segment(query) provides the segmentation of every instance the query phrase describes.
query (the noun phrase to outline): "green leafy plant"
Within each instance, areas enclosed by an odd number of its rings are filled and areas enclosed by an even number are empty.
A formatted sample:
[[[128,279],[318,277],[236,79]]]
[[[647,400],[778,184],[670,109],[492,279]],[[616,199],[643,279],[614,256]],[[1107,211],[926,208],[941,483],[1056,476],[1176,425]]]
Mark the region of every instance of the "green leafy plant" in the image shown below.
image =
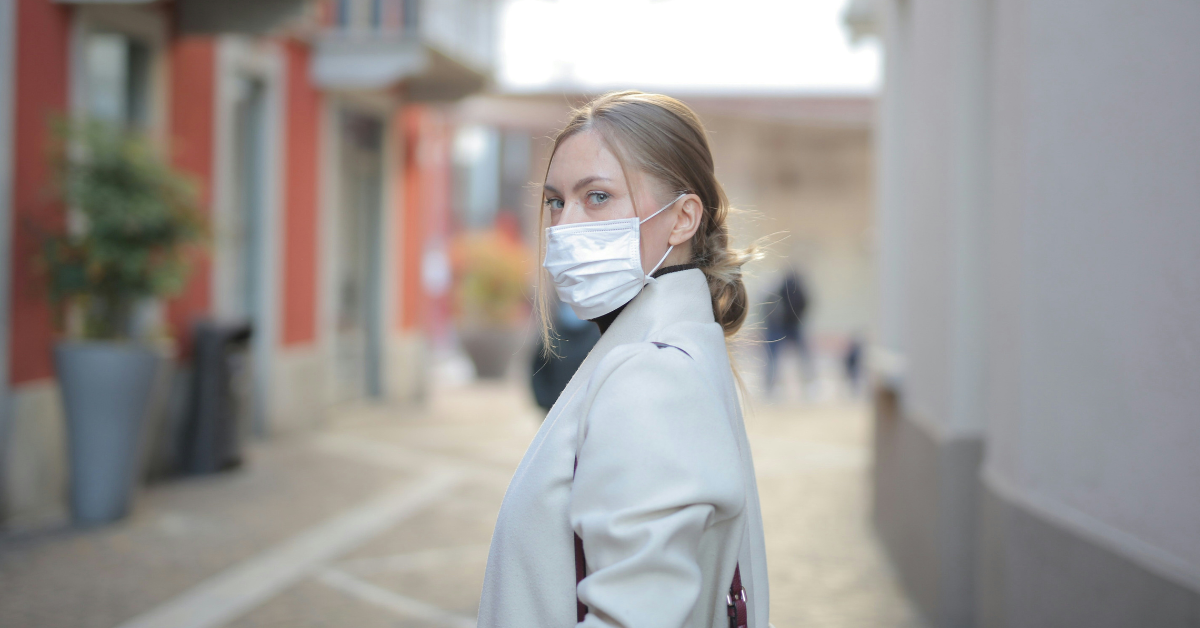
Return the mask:
[[[143,136],[111,124],[91,121],[59,124],[58,141],[52,156],[58,192],[68,219],[62,222],[68,226],[45,236],[41,256],[47,273],[50,296],[60,313],[64,304],[78,307],[82,318],[82,336],[93,339],[121,339],[129,337],[132,309],[140,299],[170,296],[183,288],[189,271],[188,248],[205,240],[208,231],[192,181],[170,167],[163,155]]]
[[[528,312],[528,251],[523,244],[502,232],[494,230],[461,234],[452,244],[452,259],[455,271],[455,310],[459,322],[468,326],[505,327],[519,323]]]

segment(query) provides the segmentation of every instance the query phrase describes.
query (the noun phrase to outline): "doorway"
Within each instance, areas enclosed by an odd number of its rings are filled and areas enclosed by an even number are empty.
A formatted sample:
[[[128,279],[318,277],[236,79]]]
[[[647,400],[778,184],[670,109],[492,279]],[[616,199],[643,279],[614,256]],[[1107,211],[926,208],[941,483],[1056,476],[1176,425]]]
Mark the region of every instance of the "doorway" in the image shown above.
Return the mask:
[[[339,117],[340,157],[340,194],[337,215],[337,253],[335,277],[335,398],[340,401],[359,399],[363,397],[380,398],[383,394],[382,369],[383,336],[382,329],[382,256],[383,143],[384,123],[376,116],[344,110]]]
[[[236,145],[234,153],[233,175],[234,202],[228,225],[228,252],[231,262],[230,313],[234,316],[257,322],[261,309],[259,302],[262,291],[262,278],[257,270],[262,267],[263,190],[266,176],[264,149],[265,84],[259,79],[240,77],[234,103],[234,138]]]
[[[262,78],[249,75],[241,75],[235,78],[231,112],[232,148],[230,202],[217,243],[221,259],[225,260],[225,276],[222,314],[230,319],[250,322],[254,330],[249,365],[251,385],[246,393],[249,399],[249,423],[255,434],[264,435],[267,429],[266,404],[267,386],[266,369],[269,349],[266,309],[268,295],[266,276],[266,189],[269,176],[267,165],[267,84]]]

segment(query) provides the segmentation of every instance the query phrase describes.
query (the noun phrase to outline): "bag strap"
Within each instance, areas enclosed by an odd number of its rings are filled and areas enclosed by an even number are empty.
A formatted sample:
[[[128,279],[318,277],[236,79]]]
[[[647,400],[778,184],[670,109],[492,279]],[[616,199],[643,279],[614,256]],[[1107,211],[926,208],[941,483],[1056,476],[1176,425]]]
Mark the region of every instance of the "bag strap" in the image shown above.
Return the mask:
[[[726,600],[730,628],[747,628],[747,594],[740,577],[740,563],[735,566],[735,570]],[[581,537],[576,533],[574,539],[576,582],[577,587],[586,576],[586,558]],[[582,622],[589,611],[587,607],[577,596],[577,622]],[[576,456],[573,469],[577,471],[578,459]]]

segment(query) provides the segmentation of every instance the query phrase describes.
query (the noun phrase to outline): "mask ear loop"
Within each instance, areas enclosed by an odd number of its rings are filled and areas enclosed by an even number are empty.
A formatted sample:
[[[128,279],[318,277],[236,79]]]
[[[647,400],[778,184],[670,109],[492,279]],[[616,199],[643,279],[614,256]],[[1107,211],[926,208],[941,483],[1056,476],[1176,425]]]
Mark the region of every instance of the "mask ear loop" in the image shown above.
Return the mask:
[[[649,220],[661,213],[675,204],[679,200],[688,194],[688,192],[683,192],[673,200],[646,218],[639,221],[639,226]]]
[[[654,267],[646,276],[646,280],[647,282],[653,279],[652,275],[659,267],[663,263],[674,247],[670,245],[667,251],[657,264]]]
[[[654,213],[639,222],[639,226],[672,206],[682,198],[688,194],[688,192],[683,192],[673,200]],[[669,245],[668,249],[664,255],[646,276],[645,282],[649,282],[653,279],[652,275],[662,264],[673,249],[675,245]]]

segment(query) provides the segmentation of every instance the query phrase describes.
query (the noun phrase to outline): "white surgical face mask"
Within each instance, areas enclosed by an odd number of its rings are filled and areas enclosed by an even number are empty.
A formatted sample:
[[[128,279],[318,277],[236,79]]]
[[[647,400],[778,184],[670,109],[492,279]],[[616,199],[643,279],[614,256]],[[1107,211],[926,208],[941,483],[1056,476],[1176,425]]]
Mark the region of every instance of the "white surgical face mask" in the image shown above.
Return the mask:
[[[609,313],[628,302],[639,293],[648,280],[650,275],[643,273],[640,250],[640,225],[669,208],[687,193],[683,193],[645,219],[631,218],[554,226],[545,229],[546,253],[543,265],[550,274],[560,300],[571,307],[580,319],[590,320]],[[649,273],[656,271],[672,250],[673,244]]]

